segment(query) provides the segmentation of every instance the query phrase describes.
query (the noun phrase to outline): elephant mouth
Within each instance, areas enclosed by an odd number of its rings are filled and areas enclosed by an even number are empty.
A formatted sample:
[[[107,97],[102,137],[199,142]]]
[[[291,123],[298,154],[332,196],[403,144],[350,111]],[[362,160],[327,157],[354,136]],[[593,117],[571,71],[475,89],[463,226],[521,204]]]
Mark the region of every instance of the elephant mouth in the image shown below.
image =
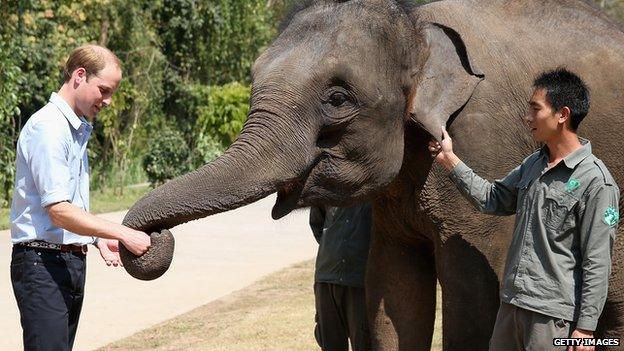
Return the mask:
[[[293,179],[285,184],[278,190],[277,195],[277,199],[271,214],[273,219],[276,220],[282,218],[287,215],[294,210],[299,207],[299,200],[304,187],[302,182],[298,179]]]
[[[305,206],[304,193],[309,176],[322,159],[322,154],[319,154],[309,166],[304,170],[300,176],[288,180],[277,187],[277,197],[275,205],[273,206],[271,215],[274,220],[280,219],[287,215],[294,210]]]

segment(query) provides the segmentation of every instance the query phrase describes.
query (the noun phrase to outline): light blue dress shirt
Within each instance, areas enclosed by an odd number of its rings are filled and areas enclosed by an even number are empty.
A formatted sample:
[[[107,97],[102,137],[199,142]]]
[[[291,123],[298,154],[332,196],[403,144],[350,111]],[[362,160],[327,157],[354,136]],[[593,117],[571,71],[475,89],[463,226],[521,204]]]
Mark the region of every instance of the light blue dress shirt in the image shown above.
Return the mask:
[[[45,207],[58,202],[68,201],[74,205],[87,211],[89,210],[89,172],[87,152],[87,144],[93,128],[83,117],[78,117],[64,99],[53,92],[48,104],[31,116],[20,133],[16,153],[16,179],[11,209],[11,235],[13,243],[41,240],[51,243],[84,245],[94,243],[96,238],[76,234],[53,225]]]

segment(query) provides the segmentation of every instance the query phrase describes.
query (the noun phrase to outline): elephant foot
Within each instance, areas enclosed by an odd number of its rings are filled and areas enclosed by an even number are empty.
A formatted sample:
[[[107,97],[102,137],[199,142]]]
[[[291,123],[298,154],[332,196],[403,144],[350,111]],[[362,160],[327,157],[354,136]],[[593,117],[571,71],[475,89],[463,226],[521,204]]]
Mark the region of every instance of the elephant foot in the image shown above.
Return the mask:
[[[165,229],[159,232],[154,232],[150,234],[151,246],[147,252],[141,256],[136,256],[120,243],[119,248],[120,256],[125,269],[134,278],[142,280],[153,280],[163,275],[168,269],[172,261],[175,241],[173,236],[170,231]]]

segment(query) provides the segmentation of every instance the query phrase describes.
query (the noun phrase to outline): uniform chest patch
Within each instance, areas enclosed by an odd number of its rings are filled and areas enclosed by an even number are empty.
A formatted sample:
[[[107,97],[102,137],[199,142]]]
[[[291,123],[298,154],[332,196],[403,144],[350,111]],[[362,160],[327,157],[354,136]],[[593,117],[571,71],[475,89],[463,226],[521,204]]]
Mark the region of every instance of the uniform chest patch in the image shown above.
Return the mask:
[[[603,220],[608,226],[613,227],[619,222],[619,214],[617,210],[613,207],[608,207],[605,211]]]
[[[569,193],[573,192],[575,190],[580,186],[580,182],[578,179],[572,178],[566,183],[566,191]]]

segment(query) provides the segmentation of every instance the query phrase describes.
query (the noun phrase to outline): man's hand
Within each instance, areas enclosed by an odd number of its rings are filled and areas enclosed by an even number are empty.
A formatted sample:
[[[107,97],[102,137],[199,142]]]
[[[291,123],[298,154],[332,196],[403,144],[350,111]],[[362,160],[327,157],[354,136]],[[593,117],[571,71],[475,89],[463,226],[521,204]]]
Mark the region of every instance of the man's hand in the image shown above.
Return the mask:
[[[120,240],[125,247],[136,256],[140,256],[147,252],[151,245],[151,241],[149,236],[143,232],[138,231],[130,228],[124,227],[127,229],[122,233],[122,237]]]
[[[593,338],[593,333],[594,332],[581,329],[575,329],[572,334],[570,338]],[[567,351],[593,351],[595,350],[595,346],[587,346],[581,345],[583,346],[568,346]]]
[[[103,239],[99,239],[97,243],[97,247],[103,260],[104,260],[107,266],[111,266],[111,265],[115,267],[119,266],[123,266],[119,255],[118,240]]]
[[[443,126],[441,130],[443,137],[442,141],[438,142],[435,140],[431,140],[429,143],[429,150],[432,156],[436,161],[442,165],[450,172],[460,161],[458,157],[453,153],[453,149],[452,140],[447,132]]]

